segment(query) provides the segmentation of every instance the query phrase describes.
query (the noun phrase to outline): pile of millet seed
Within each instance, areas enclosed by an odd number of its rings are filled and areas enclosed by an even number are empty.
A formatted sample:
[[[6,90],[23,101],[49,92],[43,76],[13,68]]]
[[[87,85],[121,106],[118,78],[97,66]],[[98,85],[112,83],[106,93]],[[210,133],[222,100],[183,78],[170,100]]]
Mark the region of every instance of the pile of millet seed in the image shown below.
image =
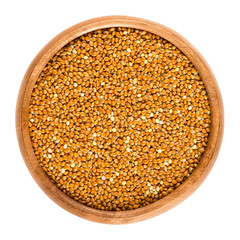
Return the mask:
[[[145,31],[128,28],[109,28],[88,33],[73,40],[59,51],[47,64],[39,76],[32,93],[29,109],[29,127],[32,144],[36,157],[44,171],[55,184],[65,193],[80,203],[96,209],[114,211],[136,209],[150,204],[169,194],[188,178],[200,161],[206,146],[210,129],[210,107],[206,90],[204,84],[195,68],[188,58],[172,44],[161,37]]]

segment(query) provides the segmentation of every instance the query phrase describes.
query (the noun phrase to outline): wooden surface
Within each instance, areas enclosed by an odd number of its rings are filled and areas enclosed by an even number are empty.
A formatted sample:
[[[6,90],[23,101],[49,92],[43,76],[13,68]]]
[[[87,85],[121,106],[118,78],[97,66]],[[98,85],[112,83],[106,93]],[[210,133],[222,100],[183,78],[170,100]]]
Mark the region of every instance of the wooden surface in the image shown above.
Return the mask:
[[[109,16],[88,20],[73,26],[58,35],[45,46],[37,55],[30,65],[25,75],[20,88],[17,102],[16,113],[16,128],[18,140],[22,155],[27,166],[32,176],[44,192],[55,202],[60,206],[70,212],[83,218],[97,222],[112,224],[122,224],[135,222],[150,218],[165,212],[180,203],[194,192],[206,178],[213,166],[217,157],[222,141],[224,120],[223,105],[220,91],[214,76],[210,68],[206,62],[196,49],[184,38],[174,31],[162,25],[146,20],[132,17],[120,16]],[[88,32],[103,28],[114,27],[114,26],[135,28],[145,30],[160,36],[166,39],[177,47],[189,58],[196,68],[205,84],[209,98],[211,110],[211,128],[207,146],[203,156],[199,164],[192,174],[186,181],[170,194],[154,203],[142,208],[131,210],[118,212],[112,211],[104,211],[98,210],[82,205],[65,194],[51,182],[40,166],[35,156],[31,143],[29,132],[28,120],[29,112],[29,103],[34,85],[41,71],[54,54],[70,41]]]

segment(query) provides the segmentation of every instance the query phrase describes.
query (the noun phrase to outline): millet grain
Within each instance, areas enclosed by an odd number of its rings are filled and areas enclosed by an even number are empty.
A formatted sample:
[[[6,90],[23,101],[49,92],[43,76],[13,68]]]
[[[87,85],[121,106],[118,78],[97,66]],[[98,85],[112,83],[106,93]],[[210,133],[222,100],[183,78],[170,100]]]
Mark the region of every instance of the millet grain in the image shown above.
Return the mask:
[[[152,203],[169,194],[188,178],[199,163],[206,146],[210,129],[210,107],[206,90],[204,84],[195,68],[188,58],[172,44],[160,37],[146,31],[127,28],[109,28],[88,33],[72,41],[60,50],[47,64],[39,76],[32,93],[29,109],[29,125],[31,141],[36,157],[44,171],[55,184],[65,193],[77,201],[87,206],[102,210],[127,210],[142,207]]]

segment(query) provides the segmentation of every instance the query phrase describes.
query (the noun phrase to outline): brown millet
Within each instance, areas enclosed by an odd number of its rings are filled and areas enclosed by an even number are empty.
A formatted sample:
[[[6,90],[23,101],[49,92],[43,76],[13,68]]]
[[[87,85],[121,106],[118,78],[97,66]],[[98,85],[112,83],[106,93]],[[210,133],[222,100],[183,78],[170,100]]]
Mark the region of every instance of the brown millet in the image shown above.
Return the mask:
[[[210,129],[210,105],[204,84],[195,68],[188,58],[172,44],[161,37],[145,31],[118,27],[94,31],[79,37],[69,43],[52,57],[40,74],[33,90],[29,110],[29,123],[30,135],[34,152],[41,166],[50,179],[65,193],[77,201],[87,206],[102,210],[125,210],[134,209],[148,205],[162,198],[170,193],[186,180],[197,166],[201,158],[206,146]]]

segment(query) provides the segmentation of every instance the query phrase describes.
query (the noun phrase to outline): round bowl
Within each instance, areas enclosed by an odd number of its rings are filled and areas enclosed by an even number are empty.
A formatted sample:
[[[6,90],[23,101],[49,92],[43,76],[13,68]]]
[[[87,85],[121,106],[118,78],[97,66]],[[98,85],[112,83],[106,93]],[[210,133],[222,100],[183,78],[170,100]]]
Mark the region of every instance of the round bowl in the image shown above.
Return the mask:
[[[112,224],[122,224],[140,221],[156,216],[174,207],[192,194],[206,178],[213,166],[217,157],[221,144],[223,133],[224,116],[222,98],[215,78],[210,68],[204,59],[200,54],[189,42],[176,32],[160,24],[146,20],[132,17],[122,16],[109,16],[97,18],[82,22],[71,27],[59,34],[44,47],[33,60],[28,69],[22,82],[18,97],[16,111],[16,128],[18,140],[22,155],[27,166],[33,178],[41,188],[53,201],[66,210],[80,217],[97,222]],[[86,33],[96,30],[111,27],[126,27],[144,30],[160,36],[173,44],[185,54],[190,60],[198,71],[205,85],[209,99],[211,111],[211,127],[208,142],[203,156],[197,167],[185,182],[180,185],[177,189],[165,197],[147,206],[133,210],[121,211],[104,211],[88,207],[74,200],[68,196],[52,183],[39,164],[33,150],[29,133],[28,119],[29,113],[29,104],[33,88],[38,77],[44,67],[51,58],[65,45],[72,40]]]

